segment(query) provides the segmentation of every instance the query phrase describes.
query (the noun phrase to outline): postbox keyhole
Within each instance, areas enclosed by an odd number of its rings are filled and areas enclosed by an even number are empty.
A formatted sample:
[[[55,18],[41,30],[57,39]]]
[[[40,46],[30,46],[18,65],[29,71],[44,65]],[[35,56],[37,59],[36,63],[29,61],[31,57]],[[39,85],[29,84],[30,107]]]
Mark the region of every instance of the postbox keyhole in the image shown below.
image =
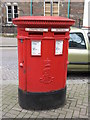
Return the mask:
[[[23,43],[23,40],[21,38],[21,43]]]

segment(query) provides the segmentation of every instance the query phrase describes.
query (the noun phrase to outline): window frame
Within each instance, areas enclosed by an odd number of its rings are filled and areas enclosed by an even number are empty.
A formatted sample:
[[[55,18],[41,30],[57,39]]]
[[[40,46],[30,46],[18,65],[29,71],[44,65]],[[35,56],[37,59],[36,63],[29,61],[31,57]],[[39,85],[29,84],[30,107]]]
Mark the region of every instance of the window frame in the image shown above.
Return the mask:
[[[12,3],[7,3],[6,6],[6,12],[7,16],[6,14],[7,18],[7,23],[10,24],[13,22],[11,21],[9,21],[8,18],[9,18],[8,15],[8,6],[11,6],[11,10],[12,18],[16,18],[14,16],[15,12],[14,14],[14,6],[17,6],[17,15],[18,13],[18,4],[16,3],[10,4]]]
[[[84,38],[85,48],[79,48],[75,47],[73,48],[74,47],[69,47],[69,49],[72,49],[79,50],[77,49],[82,50],[86,50],[87,48],[85,38],[82,32],[70,32],[70,34],[82,34],[83,38]],[[70,39],[69,38],[69,40],[70,40]]]
[[[17,3],[13,3],[12,7],[13,9],[13,18],[15,18],[14,15],[15,14],[14,10],[14,6],[17,6],[17,15],[18,13],[18,4]]]
[[[56,0],[44,0],[44,17],[45,15],[45,4],[46,2],[50,2],[51,6],[50,13],[51,16],[53,16],[53,2],[58,2],[58,17],[59,15],[59,0],[54,1]],[[52,9],[52,10],[51,11],[51,9]]]
[[[12,23],[12,20],[11,22],[9,21],[8,20],[9,16],[8,18],[8,6],[11,6],[11,15],[12,13],[12,7],[11,3],[7,3],[6,8],[7,13],[6,11],[7,15],[7,23]]]

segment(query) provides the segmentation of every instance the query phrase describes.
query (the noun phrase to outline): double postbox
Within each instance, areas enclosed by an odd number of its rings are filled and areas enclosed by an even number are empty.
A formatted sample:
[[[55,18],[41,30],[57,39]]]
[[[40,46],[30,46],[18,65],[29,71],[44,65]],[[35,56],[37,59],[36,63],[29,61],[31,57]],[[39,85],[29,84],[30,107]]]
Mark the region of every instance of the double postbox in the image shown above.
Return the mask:
[[[66,95],[66,84],[67,72],[68,54],[68,50],[69,42],[68,44],[69,36],[70,26],[74,24],[74,20],[69,19],[67,18],[59,17],[55,17],[49,16],[51,17],[39,16],[24,16],[26,17],[21,17],[14,19],[13,18],[13,23],[17,25],[17,29],[18,35],[17,34],[18,44],[18,58],[19,78],[19,87],[18,89],[19,103],[22,108],[29,109],[45,109],[56,108],[65,103]]]

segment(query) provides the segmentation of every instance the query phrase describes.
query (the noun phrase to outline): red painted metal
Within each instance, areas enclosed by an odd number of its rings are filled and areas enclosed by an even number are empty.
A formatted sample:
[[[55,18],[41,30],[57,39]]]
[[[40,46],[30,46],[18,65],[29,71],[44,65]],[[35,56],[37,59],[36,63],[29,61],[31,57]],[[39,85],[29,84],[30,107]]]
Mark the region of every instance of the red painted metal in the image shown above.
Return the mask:
[[[18,33],[17,37],[18,39],[18,59],[19,77],[19,88],[25,91],[30,92],[48,92],[63,89],[61,88],[65,88],[66,84],[67,72],[68,50],[68,47],[69,31],[57,33],[51,32],[51,28],[69,28],[70,30],[70,26],[74,24],[74,20],[69,19],[67,18],[59,17],[55,17],[35,16],[30,16],[28,17],[24,16],[26,17],[21,17],[14,19],[13,18],[13,23],[17,25],[17,29]],[[41,41],[41,55],[39,56],[32,56],[31,53],[31,42],[34,41]],[[55,55],[55,46],[56,40],[63,40],[63,53],[60,55]],[[25,31],[25,28],[48,28],[48,32],[33,32]]]

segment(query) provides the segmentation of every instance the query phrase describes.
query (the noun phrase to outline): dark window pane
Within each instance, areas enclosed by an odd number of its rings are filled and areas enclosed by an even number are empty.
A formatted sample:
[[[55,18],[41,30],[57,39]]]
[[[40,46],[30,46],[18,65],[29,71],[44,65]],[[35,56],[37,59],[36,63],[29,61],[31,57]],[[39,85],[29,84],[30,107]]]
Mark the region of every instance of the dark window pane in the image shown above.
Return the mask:
[[[12,14],[8,14],[8,17],[11,18],[12,18]]]
[[[11,9],[11,6],[8,6],[8,9]]]
[[[17,13],[17,11],[18,10],[14,9],[14,13]]]
[[[69,47],[69,48],[76,49],[86,49],[86,46],[84,37],[82,33],[70,33]]]
[[[18,14],[14,14],[14,18],[17,18],[18,16]]]
[[[11,22],[12,20],[12,18],[8,18],[8,22]]]
[[[11,9],[8,9],[8,13],[12,13]]]
[[[14,9],[17,9],[17,6],[14,6]]]
[[[19,12],[17,10],[17,6],[14,6],[14,13],[15,13]]]

